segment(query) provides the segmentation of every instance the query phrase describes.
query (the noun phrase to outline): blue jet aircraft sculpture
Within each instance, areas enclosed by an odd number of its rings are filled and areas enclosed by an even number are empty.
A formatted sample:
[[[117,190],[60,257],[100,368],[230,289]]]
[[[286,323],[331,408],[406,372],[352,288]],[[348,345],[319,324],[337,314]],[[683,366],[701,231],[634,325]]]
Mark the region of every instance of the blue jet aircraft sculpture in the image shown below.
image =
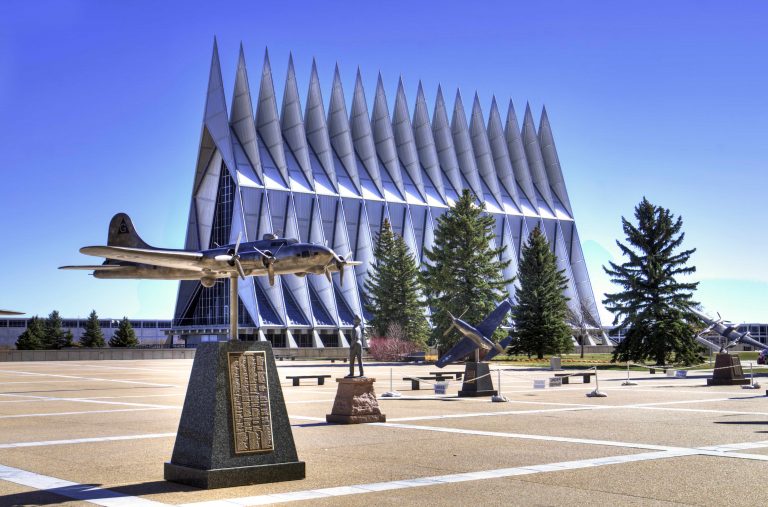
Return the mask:
[[[482,360],[487,361],[504,351],[511,341],[511,337],[506,338],[499,343],[492,341],[492,335],[512,308],[512,302],[508,299],[504,299],[476,328],[451,314],[452,322],[444,336],[448,334],[454,328],[462,334],[463,338],[436,362],[437,367],[442,368],[449,364],[460,360],[477,349],[481,350],[486,353]]]
[[[254,276],[268,276],[270,285],[274,285],[275,275],[288,274],[303,276],[310,274],[323,274],[331,281],[331,272],[338,271],[343,285],[344,267],[357,265],[362,263],[345,259],[326,246],[300,242],[295,239],[282,238],[266,233],[263,240],[240,243],[240,236],[237,243],[204,250],[163,249],[150,246],[141,239],[127,214],[119,213],[112,218],[109,226],[107,246],[89,246],[79,249],[83,254],[107,258],[101,265],[63,266],[59,269],[76,270],[92,270],[94,277],[104,279],[140,279],[199,280],[204,287],[212,287],[217,279],[224,278]]]

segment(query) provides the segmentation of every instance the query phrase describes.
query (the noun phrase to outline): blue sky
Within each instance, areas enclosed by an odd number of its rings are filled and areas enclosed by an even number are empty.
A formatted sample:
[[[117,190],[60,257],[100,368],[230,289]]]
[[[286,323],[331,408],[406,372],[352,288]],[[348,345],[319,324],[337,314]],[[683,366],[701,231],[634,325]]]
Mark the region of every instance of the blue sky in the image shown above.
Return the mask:
[[[175,282],[96,280],[82,272],[60,272],[57,265],[92,261],[76,252],[80,246],[105,243],[108,220],[117,211],[129,212],[145,241],[162,246],[182,247],[214,34],[218,39],[226,91],[231,95],[239,43],[243,42],[255,94],[264,50],[268,46],[277,89],[281,91],[289,52],[293,52],[300,88],[305,95],[312,57],[316,57],[326,102],[335,62],[339,64],[346,92],[351,93],[356,67],[360,65],[371,101],[378,71],[382,73],[388,96],[393,99],[399,75],[403,76],[411,108],[418,80],[422,80],[429,103],[441,83],[451,108],[455,89],[460,88],[466,104],[476,90],[486,112],[493,94],[503,103],[512,98],[520,115],[529,101],[537,117],[546,104],[597,297],[613,289],[599,267],[611,259],[620,260],[614,241],[622,236],[620,216],[629,216],[643,196],[683,217],[687,247],[698,248],[693,258],[700,287],[696,297],[712,313],[718,311],[733,321],[768,321],[768,281],[765,203],[768,191],[767,5],[763,2],[668,1],[522,2],[275,2],[45,2],[9,1],[0,4],[0,133],[2,192],[0,196],[0,306],[43,315],[56,308],[67,316],[86,316],[93,307],[103,317],[170,318],[177,293]]]

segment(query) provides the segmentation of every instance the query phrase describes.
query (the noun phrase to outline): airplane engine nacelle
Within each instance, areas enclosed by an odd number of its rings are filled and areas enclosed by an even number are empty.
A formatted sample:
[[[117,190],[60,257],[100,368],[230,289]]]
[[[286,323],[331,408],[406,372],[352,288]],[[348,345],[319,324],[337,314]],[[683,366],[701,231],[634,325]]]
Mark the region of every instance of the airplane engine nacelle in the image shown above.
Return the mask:
[[[200,284],[204,286],[203,287],[209,288],[214,286],[216,282],[216,278],[212,277],[204,277],[200,279]]]

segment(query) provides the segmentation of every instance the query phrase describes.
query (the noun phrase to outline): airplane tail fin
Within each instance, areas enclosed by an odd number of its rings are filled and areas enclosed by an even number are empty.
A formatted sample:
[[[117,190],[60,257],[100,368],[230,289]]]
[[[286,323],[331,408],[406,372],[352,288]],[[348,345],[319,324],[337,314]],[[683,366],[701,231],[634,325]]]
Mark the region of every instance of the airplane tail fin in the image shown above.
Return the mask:
[[[483,359],[483,361],[488,361],[500,353],[499,350],[494,347],[489,350],[489,351]],[[512,337],[510,336],[504,338],[500,343],[499,341],[499,346],[505,351],[512,341]]]
[[[108,238],[107,246],[115,246],[151,249],[153,248],[142,240],[136,231],[130,218],[126,213],[118,213],[112,219],[109,225]]]

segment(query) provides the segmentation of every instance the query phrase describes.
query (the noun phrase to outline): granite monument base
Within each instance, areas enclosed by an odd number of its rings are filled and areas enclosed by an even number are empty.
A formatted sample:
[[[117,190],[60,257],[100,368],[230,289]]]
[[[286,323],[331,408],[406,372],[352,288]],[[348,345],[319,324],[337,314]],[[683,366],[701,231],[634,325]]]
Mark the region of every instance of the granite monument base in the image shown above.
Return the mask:
[[[472,397],[495,396],[499,393],[493,389],[493,383],[490,375],[489,364],[480,362],[467,362],[466,364],[462,387],[458,394],[459,397]]]
[[[326,415],[327,423],[350,424],[386,422],[386,416],[381,413],[374,390],[374,383],[376,379],[363,377],[336,378],[338,384],[337,392],[331,414]]]
[[[206,489],[303,479],[305,475],[305,462],[299,462],[270,343],[261,342],[212,342],[202,344],[197,348],[171,460],[165,464],[163,477],[167,480]]]
[[[707,385],[711,386],[724,385],[745,385],[750,384],[750,380],[744,377],[739,356],[725,353],[717,353],[715,361],[715,365],[712,378],[707,380]]]

